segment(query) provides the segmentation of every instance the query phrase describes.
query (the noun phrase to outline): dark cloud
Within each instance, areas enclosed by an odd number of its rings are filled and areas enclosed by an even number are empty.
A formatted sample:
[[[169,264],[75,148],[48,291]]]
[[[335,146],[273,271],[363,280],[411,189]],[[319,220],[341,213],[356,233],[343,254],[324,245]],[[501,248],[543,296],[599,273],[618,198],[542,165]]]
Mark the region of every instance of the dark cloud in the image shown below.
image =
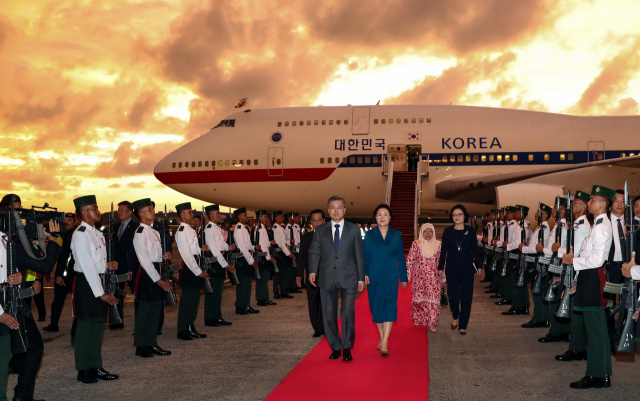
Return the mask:
[[[98,164],[94,172],[94,177],[105,178],[112,178],[141,175],[146,174],[151,174],[158,161],[177,146],[171,142],[164,142],[146,146],[141,146],[134,149],[134,143],[129,141],[121,143],[115,152],[112,160]]]
[[[2,51],[2,49],[11,26],[8,20],[7,20],[1,16],[0,17],[0,51]]]
[[[133,105],[129,114],[128,115],[128,121],[133,128],[140,128],[144,120],[148,118],[150,113],[152,114],[155,109],[159,104],[158,98],[156,93],[152,92],[144,92],[138,97]]]
[[[12,114],[8,116],[11,123],[13,124],[32,123],[41,120],[48,120],[60,115],[63,113],[64,109],[62,96],[59,96],[53,105],[38,105],[22,104],[17,106]]]

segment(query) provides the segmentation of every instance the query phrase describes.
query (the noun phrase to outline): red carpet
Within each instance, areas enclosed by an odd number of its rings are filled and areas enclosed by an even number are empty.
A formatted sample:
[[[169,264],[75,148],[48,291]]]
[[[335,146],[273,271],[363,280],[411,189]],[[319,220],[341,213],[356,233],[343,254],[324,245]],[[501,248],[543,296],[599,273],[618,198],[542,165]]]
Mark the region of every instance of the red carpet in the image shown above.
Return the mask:
[[[428,363],[428,336],[426,327],[415,327],[410,319],[411,290],[409,285],[406,289],[399,289],[398,306],[398,321],[394,324],[389,343],[389,357],[381,357],[377,347],[379,339],[378,330],[373,322],[366,291],[356,300],[356,338],[353,351],[353,361],[329,360],[330,349],[325,338],[283,379],[267,398],[268,401],[285,401],[289,400],[322,401],[333,399],[378,400],[427,400],[429,380]]]

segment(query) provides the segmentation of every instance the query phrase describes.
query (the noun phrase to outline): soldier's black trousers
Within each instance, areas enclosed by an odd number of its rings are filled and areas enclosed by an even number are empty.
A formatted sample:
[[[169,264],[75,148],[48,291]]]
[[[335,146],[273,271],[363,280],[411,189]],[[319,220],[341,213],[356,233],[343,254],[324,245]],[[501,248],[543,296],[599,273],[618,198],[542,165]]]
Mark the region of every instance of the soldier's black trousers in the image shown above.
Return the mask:
[[[18,372],[18,383],[14,389],[15,393],[15,398],[22,400],[29,400],[33,399],[35,382],[42,358],[44,348],[42,338],[34,319],[25,319],[25,325],[26,335],[29,345],[27,352],[19,354],[13,354],[13,366]]]

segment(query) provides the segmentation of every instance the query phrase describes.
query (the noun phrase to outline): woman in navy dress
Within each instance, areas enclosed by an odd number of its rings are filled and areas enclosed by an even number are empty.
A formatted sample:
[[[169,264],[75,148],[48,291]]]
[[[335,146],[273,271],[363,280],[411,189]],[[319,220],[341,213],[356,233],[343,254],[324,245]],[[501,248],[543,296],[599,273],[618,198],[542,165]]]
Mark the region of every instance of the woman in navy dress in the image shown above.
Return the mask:
[[[451,324],[451,330],[455,330],[459,326],[461,335],[465,335],[470,315],[474,283],[474,274],[480,274],[477,268],[482,269],[482,259],[479,254],[476,234],[474,229],[464,223],[468,218],[466,208],[462,205],[457,205],[452,208],[450,216],[455,225],[446,228],[442,236],[441,251],[438,270],[441,278],[445,276],[444,268],[446,263],[446,273],[447,289],[453,320]]]
[[[388,342],[393,324],[397,319],[397,308],[398,284],[400,280],[402,288],[406,288],[408,283],[407,270],[401,233],[388,225],[393,216],[390,208],[386,203],[377,207],[374,213],[377,223],[377,227],[366,232],[364,242],[365,264],[365,282],[367,286],[370,309],[373,315],[373,320],[377,325],[380,337],[378,348],[383,356],[388,356]]]

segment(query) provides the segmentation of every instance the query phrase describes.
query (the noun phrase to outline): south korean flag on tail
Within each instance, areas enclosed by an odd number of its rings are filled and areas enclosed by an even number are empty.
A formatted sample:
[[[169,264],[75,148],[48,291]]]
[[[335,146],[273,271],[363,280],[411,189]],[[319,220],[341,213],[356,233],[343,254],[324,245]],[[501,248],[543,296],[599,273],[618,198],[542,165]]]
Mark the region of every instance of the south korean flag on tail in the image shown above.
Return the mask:
[[[407,132],[406,135],[407,141],[419,141],[420,139],[421,133],[419,132]]]

